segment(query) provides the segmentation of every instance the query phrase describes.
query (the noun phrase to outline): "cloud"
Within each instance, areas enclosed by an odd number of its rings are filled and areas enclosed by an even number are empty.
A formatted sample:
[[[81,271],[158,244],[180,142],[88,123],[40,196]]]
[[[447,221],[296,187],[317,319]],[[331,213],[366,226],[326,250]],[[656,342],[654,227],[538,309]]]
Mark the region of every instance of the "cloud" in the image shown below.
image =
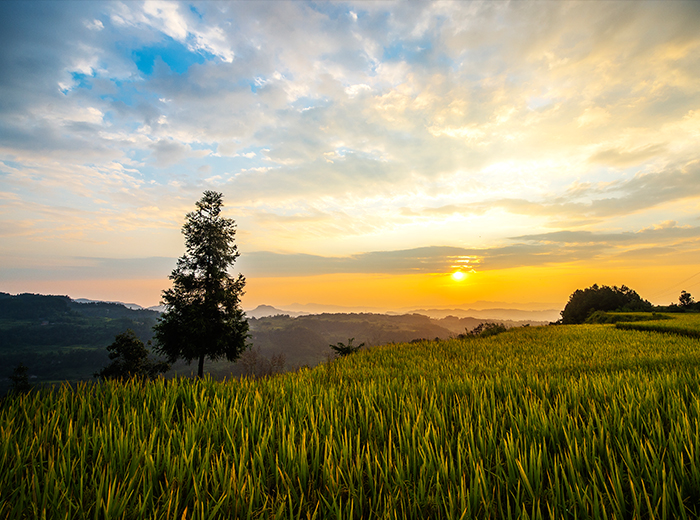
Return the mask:
[[[151,145],[154,160],[156,165],[162,168],[170,166],[179,162],[186,157],[189,151],[189,147],[175,141],[166,139],[161,139]]]
[[[529,266],[552,265],[562,261],[571,262],[586,260],[599,256],[601,252],[598,248],[588,245],[579,245],[567,247],[544,243],[534,244],[520,243],[498,247],[477,249],[442,246],[425,247],[407,250],[369,252],[342,257],[327,257],[318,255],[298,254],[284,254],[268,252],[253,252],[242,255],[236,267],[251,276],[269,277],[282,276],[303,276],[339,273],[425,274],[448,273],[456,270],[481,271]]]
[[[636,232],[608,233],[597,233],[589,231],[563,231],[529,235],[516,236],[511,239],[521,241],[543,243],[574,244],[594,244],[614,246],[632,244],[661,244],[688,238],[700,238],[700,227],[686,226],[677,226],[675,222],[665,222],[660,225],[640,230]]]
[[[35,257],[31,259],[23,259],[23,266],[18,262],[6,267],[0,271],[0,281],[27,280],[97,280],[102,279],[117,280],[142,279],[165,279],[176,266],[176,259],[162,257],[117,259],[119,258],[69,257],[59,262],[43,261]]]
[[[329,269],[438,269],[450,263],[432,248],[420,262],[415,248],[441,242],[480,259],[480,268],[585,258],[601,245],[642,244],[641,236],[664,240],[697,219],[700,175],[697,145],[700,128],[699,8],[697,3],[477,2],[386,3],[216,2],[192,4],[177,2],[66,2],[0,2],[0,154],[2,191],[16,195],[13,211],[0,213],[7,222],[24,222],[33,233],[14,238],[13,248],[32,248],[31,241],[58,236],[76,247],[86,247],[82,241],[115,243],[120,225],[139,236],[126,247],[132,255],[158,256],[154,229],[168,236],[205,188],[223,190],[231,214],[240,215],[242,235],[258,249],[319,253],[299,260],[300,266],[354,250],[393,249],[407,253],[318,261]],[[671,219],[680,223],[669,231],[637,231],[652,223]],[[512,244],[507,238],[548,235],[550,240]],[[624,229],[605,243],[606,229]],[[95,245],[88,255],[101,256]]]
[[[447,272],[459,266],[470,268],[469,262],[474,260],[466,249],[450,247],[426,247],[408,250],[368,252],[344,257],[328,257],[304,254],[284,254],[268,252],[252,252],[240,258],[238,265],[242,271],[246,270],[254,276],[297,276],[336,273],[384,273],[399,274]]]
[[[637,164],[655,156],[662,154],[666,149],[666,145],[662,144],[648,145],[640,149],[630,150],[622,150],[618,148],[608,149],[597,152],[590,159],[590,161],[615,166],[619,166],[623,167]]]
[[[341,257],[329,257],[305,254],[286,254],[263,251],[251,252],[241,256],[237,265],[241,270],[252,276],[301,276],[337,273],[377,273],[392,274],[447,273],[457,269],[482,271],[532,266],[553,265],[562,262],[608,261],[623,258],[651,259],[676,255],[672,260],[680,262],[687,260],[700,251],[700,227],[685,226],[681,227],[671,223],[633,232],[611,233],[597,233],[586,231],[565,231],[512,237],[513,244],[482,248],[467,248],[443,246],[432,246],[405,250],[368,252]]]
[[[584,110],[584,112],[577,118],[578,126],[583,127],[589,126],[590,127],[597,127],[606,123],[610,120],[611,116],[610,112],[604,108],[600,107],[589,107]]]
[[[481,215],[489,211],[499,208],[514,214],[540,216],[563,220],[573,220],[601,219],[632,214],[671,202],[700,197],[700,163],[694,160],[680,167],[671,166],[658,172],[641,173],[628,180],[618,180],[611,182],[581,185],[575,182],[565,194],[550,201],[533,201],[521,199],[495,199],[463,204],[451,204],[437,207],[416,209],[402,208],[402,214],[411,217],[429,217],[463,214]]]

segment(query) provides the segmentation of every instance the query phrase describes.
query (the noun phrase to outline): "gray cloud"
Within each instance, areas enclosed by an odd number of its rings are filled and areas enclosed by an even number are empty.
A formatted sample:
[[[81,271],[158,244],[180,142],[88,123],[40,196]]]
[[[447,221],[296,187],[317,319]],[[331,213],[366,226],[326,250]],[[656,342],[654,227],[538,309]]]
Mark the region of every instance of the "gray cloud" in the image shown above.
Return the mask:
[[[165,139],[161,139],[149,147],[153,150],[153,156],[155,164],[159,167],[163,168],[177,163],[187,156],[189,149],[189,147],[175,141]]]
[[[700,170],[697,147],[700,9],[697,3],[480,2],[400,3],[209,2],[195,5],[167,2],[158,13],[137,2],[21,2],[0,2],[0,160],[18,160],[22,167],[3,175],[1,190],[18,195],[26,224],[43,221],[42,236],[68,236],[80,226],[66,213],[47,226],[46,212],[61,187],[61,204],[80,211],[84,223],[106,214],[100,228],[120,228],[119,213],[128,212],[132,230],[154,226],[168,231],[203,190],[213,186],[227,193],[227,203],[247,217],[261,250],[277,247],[280,234],[306,226],[313,237],[384,236],[388,249],[424,244],[431,236],[414,236],[410,244],[393,242],[402,227],[425,219],[443,227],[455,226],[455,243],[463,244],[460,216],[476,216],[494,245],[505,239],[502,220],[488,228],[491,214],[505,214],[514,229],[529,217],[542,226],[573,229],[560,235],[537,232],[515,238],[525,243],[479,249],[457,248],[459,254],[478,257],[482,269],[589,258],[616,244],[696,237],[689,231],[633,232],[601,235],[571,230],[615,227],[612,220],[700,196]],[[430,247],[344,257],[258,254],[250,272],[427,272],[449,268],[448,252]],[[137,70],[133,52],[176,42],[197,61],[179,74],[156,56],[152,75]],[[135,246],[131,254],[159,254],[150,241]],[[202,148],[217,150],[219,157],[193,153]]]
[[[596,233],[588,231],[563,231],[539,234],[516,236],[511,239],[532,242],[574,244],[606,244],[613,245],[635,243],[662,243],[671,240],[700,237],[700,227],[678,227],[672,222],[667,226],[643,229],[637,232],[609,233]]]
[[[520,244],[484,249],[436,246],[394,251],[378,251],[358,254],[345,257],[325,257],[316,255],[294,254],[283,254],[268,252],[252,252],[241,256],[237,265],[240,270],[253,276],[302,276],[339,273],[375,273],[396,274],[447,273],[459,269],[487,270],[550,264],[565,260],[570,261],[589,259],[600,253],[600,249],[590,246],[563,247],[552,244]]]
[[[450,270],[457,261],[469,255],[470,251],[462,248],[446,247],[425,247],[408,250],[398,251],[386,251],[362,253],[345,257],[329,257],[301,254],[281,254],[269,252],[253,252],[240,256],[239,265],[241,269],[250,272],[255,276],[298,276],[335,273],[386,273],[399,274],[445,272]]]

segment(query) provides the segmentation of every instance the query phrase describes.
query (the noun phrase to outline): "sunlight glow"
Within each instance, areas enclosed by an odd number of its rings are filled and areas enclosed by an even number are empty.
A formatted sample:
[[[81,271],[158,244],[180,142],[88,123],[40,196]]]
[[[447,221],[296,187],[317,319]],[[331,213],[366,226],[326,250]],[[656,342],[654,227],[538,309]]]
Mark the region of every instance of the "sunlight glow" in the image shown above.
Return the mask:
[[[463,280],[466,278],[467,274],[461,271],[457,271],[453,273],[452,272],[451,278],[452,276],[453,280],[458,282]]]

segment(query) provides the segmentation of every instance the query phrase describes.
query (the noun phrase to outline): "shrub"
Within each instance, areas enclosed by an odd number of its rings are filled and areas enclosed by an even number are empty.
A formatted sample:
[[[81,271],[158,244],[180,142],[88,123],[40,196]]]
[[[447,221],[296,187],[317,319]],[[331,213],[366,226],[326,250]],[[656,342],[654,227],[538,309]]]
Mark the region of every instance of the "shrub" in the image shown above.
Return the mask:
[[[31,388],[28,377],[28,367],[21,363],[14,368],[13,373],[10,377],[12,384],[11,391],[17,394],[30,392],[29,391]]]
[[[465,328],[466,334],[460,334],[457,338],[463,339],[466,337],[487,337],[496,335],[501,333],[507,331],[507,329],[504,324],[500,323],[485,323],[481,323],[470,331]]]
[[[343,356],[349,355],[354,353],[366,344],[364,342],[358,345],[357,346],[353,345],[354,338],[350,338],[346,344],[339,342],[335,345],[330,344],[330,348],[334,350],[338,355]]]

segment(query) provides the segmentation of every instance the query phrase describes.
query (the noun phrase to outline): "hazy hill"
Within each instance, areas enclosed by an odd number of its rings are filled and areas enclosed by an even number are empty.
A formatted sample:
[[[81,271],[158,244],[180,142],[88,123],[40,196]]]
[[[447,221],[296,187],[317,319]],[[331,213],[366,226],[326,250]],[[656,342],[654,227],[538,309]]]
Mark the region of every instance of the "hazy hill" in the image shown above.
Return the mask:
[[[453,316],[461,318],[474,318],[494,320],[504,320],[552,322],[560,319],[560,311],[555,309],[537,310],[529,310],[506,308],[497,308],[475,309],[470,308],[468,309],[418,309],[411,312],[425,315],[437,319]]]
[[[355,338],[355,344],[364,343],[369,347],[390,343],[408,342],[418,339],[446,339],[473,329],[482,322],[496,322],[503,323],[508,327],[516,327],[524,325],[542,325],[548,322],[527,320],[520,321],[476,319],[471,317],[461,318],[452,315],[441,319],[433,319],[425,315],[415,314],[393,315],[369,313],[326,313],[294,317],[279,315],[249,320],[253,344],[263,356],[270,357],[276,354],[283,354],[290,369],[306,364],[313,366],[325,360],[331,352],[329,345],[339,342],[345,342],[350,338]]]
[[[431,318],[440,319],[450,316],[465,318],[469,317],[481,319],[550,322],[558,320],[560,316],[560,309],[518,309],[506,307],[492,307],[484,306],[477,308],[455,308],[449,309],[433,308],[404,310],[400,312],[390,311],[385,312],[348,308],[310,304],[304,307],[298,304],[292,304],[286,310],[267,305],[260,305],[254,309],[245,311],[248,317],[260,318],[281,315],[297,316],[328,313],[333,314],[351,314],[358,313],[385,314],[395,316],[399,315],[420,314]],[[495,302],[480,302],[484,304]]]
[[[51,296],[32,294],[11,295],[0,292],[0,392],[10,383],[3,381],[20,362],[28,366],[34,382],[92,379],[92,374],[108,363],[106,347],[113,342],[116,335],[131,327],[145,343],[152,338],[152,329],[160,312],[122,303],[71,299],[67,296]],[[204,368],[215,377],[238,376],[250,371],[252,365],[259,373],[274,356],[284,357],[286,371],[304,365],[314,366],[326,360],[332,353],[329,345],[355,338],[355,344],[364,343],[368,347],[389,343],[407,342],[417,339],[446,339],[472,329],[482,322],[499,321],[512,328],[527,323],[535,325],[547,323],[543,321],[513,321],[453,315],[435,318],[420,314],[338,313],[309,314],[301,312],[291,312],[264,305],[245,313],[249,316],[252,351],[246,354],[245,359],[236,363],[207,361]],[[179,361],[169,373],[168,377],[193,374],[195,368]]]
[[[246,316],[249,318],[261,318],[281,315],[285,315],[293,317],[310,314],[306,312],[298,312],[286,310],[281,310],[272,306],[268,305],[260,305],[254,309],[245,311]]]

